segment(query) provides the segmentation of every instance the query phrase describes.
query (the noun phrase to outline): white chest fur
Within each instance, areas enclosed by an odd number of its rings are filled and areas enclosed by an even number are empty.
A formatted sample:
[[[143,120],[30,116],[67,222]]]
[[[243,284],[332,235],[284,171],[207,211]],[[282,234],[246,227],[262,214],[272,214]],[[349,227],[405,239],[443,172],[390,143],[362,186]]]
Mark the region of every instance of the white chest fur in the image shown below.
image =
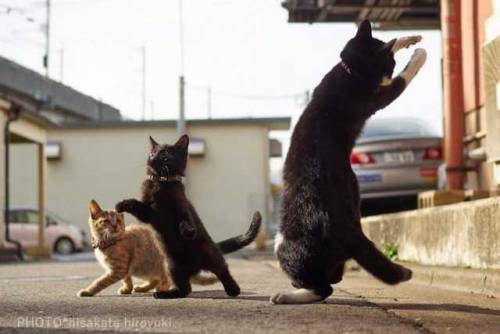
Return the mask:
[[[96,258],[100,265],[106,270],[110,269],[108,267],[108,266],[105,255],[100,249],[96,248],[94,251]]]

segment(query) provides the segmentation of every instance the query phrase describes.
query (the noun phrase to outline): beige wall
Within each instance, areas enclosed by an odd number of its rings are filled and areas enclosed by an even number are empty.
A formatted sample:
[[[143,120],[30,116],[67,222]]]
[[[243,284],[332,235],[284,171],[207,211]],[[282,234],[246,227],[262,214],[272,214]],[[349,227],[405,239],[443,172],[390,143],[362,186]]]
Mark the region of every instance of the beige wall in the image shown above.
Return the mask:
[[[60,141],[62,145],[62,160],[48,162],[48,208],[67,220],[87,228],[87,202],[93,197],[105,207],[112,207],[120,199],[138,196],[141,182],[145,179],[145,162],[149,146],[148,135],[151,135],[160,142],[173,143],[177,138],[176,132],[174,128],[143,127],[131,128],[50,130],[49,141]],[[188,194],[209,231],[216,241],[245,231],[248,226],[252,212],[259,209],[266,218],[266,202],[269,190],[268,177],[268,128],[264,125],[198,125],[189,127],[188,131],[191,136],[206,139],[207,151],[205,157],[191,157],[188,164],[187,181]],[[36,205],[36,189],[32,189],[36,182],[36,147],[31,145],[17,145],[13,148],[12,181],[12,205]]]
[[[5,233],[4,210],[5,200],[4,195],[4,186],[5,184],[4,171],[4,126],[7,119],[4,111],[1,107],[0,110],[0,248],[4,246],[5,240]]]

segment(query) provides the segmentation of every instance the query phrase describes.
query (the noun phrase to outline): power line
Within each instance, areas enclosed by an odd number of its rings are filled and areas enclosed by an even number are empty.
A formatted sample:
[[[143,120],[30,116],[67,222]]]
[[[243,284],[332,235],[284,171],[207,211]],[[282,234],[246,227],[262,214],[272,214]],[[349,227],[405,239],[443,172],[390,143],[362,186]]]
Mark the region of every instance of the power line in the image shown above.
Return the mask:
[[[211,92],[217,95],[222,96],[234,98],[254,100],[270,100],[289,99],[293,99],[303,97],[307,95],[307,91],[285,94],[269,95],[251,94],[247,94],[214,89],[209,86],[205,86],[192,84],[186,84],[187,87],[195,90],[204,91],[210,90]]]

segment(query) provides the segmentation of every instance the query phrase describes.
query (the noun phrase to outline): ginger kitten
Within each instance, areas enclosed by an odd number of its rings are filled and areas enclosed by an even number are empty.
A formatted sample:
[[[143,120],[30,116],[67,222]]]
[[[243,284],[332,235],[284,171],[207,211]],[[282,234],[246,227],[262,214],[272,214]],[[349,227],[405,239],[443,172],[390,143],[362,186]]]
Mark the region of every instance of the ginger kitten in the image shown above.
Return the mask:
[[[79,291],[77,296],[84,297],[94,295],[111,285],[121,280],[124,285],[118,290],[118,294],[129,294],[133,292],[146,292],[152,289],[159,291],[166,291],[171,287],[168,271],[167,260],[156,232],[149,226],[141,224],[133,224],[125,226],[124,215],[113,210],[106,211],[101,209],[97,202],[92,200],[89,205],[89,211],[90,215],[89,222],[92,239],[92,244],[95,249],[95,255],[100,264],[105,268],[106,272],[85,289]],[[192,279],[194,283],[203,284],[211,284],[218,280],[214,277],[204,277],[200,276]],[[146,281],[143,285],[133,286],[132,277],[136,277]]]

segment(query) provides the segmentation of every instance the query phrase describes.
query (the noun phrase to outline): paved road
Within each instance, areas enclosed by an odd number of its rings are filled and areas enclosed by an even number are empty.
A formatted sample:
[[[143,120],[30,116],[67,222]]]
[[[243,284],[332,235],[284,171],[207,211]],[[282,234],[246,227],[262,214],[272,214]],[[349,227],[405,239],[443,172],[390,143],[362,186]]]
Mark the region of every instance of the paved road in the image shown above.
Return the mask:
[[[208,287],[197,287],[190,297],[182,300],[155,300],[148,294],[125,296],[116,295],[117,286],[112,286],[96,297],[88,298],[78,298],[75,293],[102,272],[96,263],[89,261],[8,265],[0,265],[0,333],[86,333],[100,331],[115,332],[221,333],[425,333],[500,333],[500,304],[498,300],[472,294],[453,292],[408,283],[397,287],[389,287],[379,283],[362,271],[350,271],[336,289],[335,294],[324,303],[312,305],[296,305],[274,306],[268,302],[270,295],[276,291],[289,289],[289,283],[282,273],[268,259],[262,258],[245,259],[236,257],[229,259],[231,270],[243,289],[242,295],[236,299],[228,298],[219,284]]]

